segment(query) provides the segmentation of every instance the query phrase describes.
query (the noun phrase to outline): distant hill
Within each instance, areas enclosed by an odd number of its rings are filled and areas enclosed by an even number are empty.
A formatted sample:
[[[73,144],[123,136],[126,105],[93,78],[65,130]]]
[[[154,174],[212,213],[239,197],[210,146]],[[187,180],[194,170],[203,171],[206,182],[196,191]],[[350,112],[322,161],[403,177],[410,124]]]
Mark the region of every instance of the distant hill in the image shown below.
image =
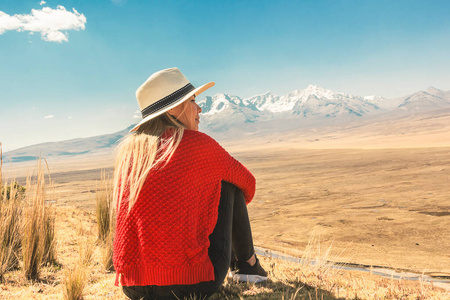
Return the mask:
[[[421,91],[409,96],[404,98],[403,102],[396,109],[404,110],[410,112],[419,112],[426,111],[443,108],[446,108],[450,106],[450,91],[442,91],[436,88],[430,87],[425,91]]]
[[[85,138],[78,138],[65,141],[44,143],[25,147],[10,151],[4,154],[5,158],[4,160],[13,162],[11,163],[29,161],[34,161],[40,157],[53,157],[74,156],[102,151],[108,151],[114,147],[118,143],[120,139],[124,137],[134,125],[132,125],[121,131],[115,133]]]

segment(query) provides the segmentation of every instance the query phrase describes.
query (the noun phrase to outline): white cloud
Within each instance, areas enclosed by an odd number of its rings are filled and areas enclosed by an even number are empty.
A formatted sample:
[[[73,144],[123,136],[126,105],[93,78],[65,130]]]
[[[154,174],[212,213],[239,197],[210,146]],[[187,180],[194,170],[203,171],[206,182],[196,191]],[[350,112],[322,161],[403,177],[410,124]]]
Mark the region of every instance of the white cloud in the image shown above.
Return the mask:
[[[68,116],[69,121],[71,118],[72,120],[72,116]]]
[[[0,11],[0,35],[9,30],[24,31],[29,31],[30,33],[39,32],[45,41],[58,42],[68,41],[68,30],[85,30],[86,17],[82,14],[78,13],[74,8],[72,12],[66,10],[63,6],[58,6],[56,10],[48,7],[44,7],[40,10],[32,9],[31,14],[25,14],[21,15],[17,14],[12,16]]]
[[[41,1],[40,4],[41,6],[47,3],[45,2],[47,1]]]
[[[142,117],[139,115],[133,115],[133,119],[139,119]]]
[[[48,115],[43,117],[45,118],[43,119],[50,119],[56,117],[53,115]]]

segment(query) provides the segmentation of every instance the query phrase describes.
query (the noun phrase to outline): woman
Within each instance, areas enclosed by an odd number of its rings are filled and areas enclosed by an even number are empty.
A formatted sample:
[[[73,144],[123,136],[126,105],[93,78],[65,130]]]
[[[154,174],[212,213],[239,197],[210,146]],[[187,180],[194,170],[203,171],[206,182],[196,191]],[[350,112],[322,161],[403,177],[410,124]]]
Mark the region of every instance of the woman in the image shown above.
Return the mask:
[[[267,279],[267,274],[261,266],[254,252],[251,232],[246,205],[252,200],[255,190],[255,178],[245,167],[232,157],[213,139],[198,131],[201,108],[195,103],[195,97],[215,84],[211,82],[195,89],[176,67],[152,74],[137,91],[136,96],[144,119],[131,130],[132,134],[126,137],[120,145],[115,168],[114,191],[117,213],[113,261],[117,272],[116,285],[121,285],[125,294],[131,299],[179,299],[191,295],[208,297],[218,290],[230,268],[232,249],[236,257],[235,265],[232,269],[235,280],[263,281]]]

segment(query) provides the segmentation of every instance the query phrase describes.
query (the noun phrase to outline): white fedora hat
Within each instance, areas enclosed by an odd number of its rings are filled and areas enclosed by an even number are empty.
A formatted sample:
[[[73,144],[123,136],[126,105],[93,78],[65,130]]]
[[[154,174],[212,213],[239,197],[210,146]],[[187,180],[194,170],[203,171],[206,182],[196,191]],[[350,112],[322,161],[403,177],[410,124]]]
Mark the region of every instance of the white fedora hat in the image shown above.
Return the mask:
[[[142,124],[160,115],[177,106],[184,101],[188,99],[193,95],[197,96],[201,93],[214,85],[214,82],[210,82],[196,88],[188,81],[178,68],[171,68],[159,71],[151,75],[136,91],[136,98],[142,114],[143,120],[130,130],[130,132],[136,131]]]

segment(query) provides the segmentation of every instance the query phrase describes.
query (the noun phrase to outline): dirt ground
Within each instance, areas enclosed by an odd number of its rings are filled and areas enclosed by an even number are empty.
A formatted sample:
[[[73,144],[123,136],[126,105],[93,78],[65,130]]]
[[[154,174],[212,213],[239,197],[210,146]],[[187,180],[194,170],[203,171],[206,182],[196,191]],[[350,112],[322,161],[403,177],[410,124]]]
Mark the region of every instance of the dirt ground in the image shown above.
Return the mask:
[[[331,245],[337,260],[352,263],[383,266],[413,270],[433,275],[450,276],[450,148],[428,148],[422,149],[359,150],[321,150],[281,149],[267,150],[255,156],[245,153],[237,155],[257,177],[257,193],[249,208],[256,244],[266,247],[294,253],[305,248],[312,233],[319,237],[325,246]]]

